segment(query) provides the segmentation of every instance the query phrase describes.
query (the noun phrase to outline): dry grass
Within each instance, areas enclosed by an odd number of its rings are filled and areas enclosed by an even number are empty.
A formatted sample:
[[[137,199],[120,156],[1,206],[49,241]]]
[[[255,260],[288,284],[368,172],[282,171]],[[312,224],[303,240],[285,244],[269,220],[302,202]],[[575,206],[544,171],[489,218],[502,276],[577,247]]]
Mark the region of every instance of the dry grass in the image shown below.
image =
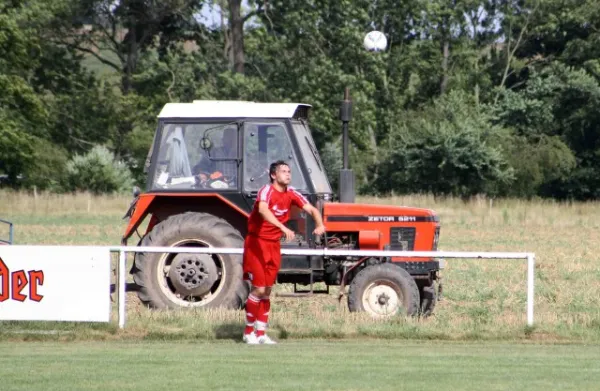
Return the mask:
[[[596,341],[600,339],[600,310],[596,302],[600,296],[600,269],[598,259],[600,244],[597,233],[600,225],[600,203],[561,203],[550,201],[490,200],[478,198],[466,203],[456,199],[437,199],[426,195],[384,198],[359,198],[358,202],[403,205],[434,209],[441,217],[440,249],[462,251],[524,251],[536,253],[536,290],[535,309],[536,325],[534,329],[525,328],[526,282],[526,261],[492,260],[448,260],[447,269],[443,272],[444,300],[439,303],[434,316],[428,319],[400,319],[376,321],[363,314],[348,314],[345,301],[336,301],[337,287],[332,287],[332,295],[301,299],[275,298],[272,311],[272,329],[282,338],[341,338],[357,336],[387,338],[458,339],[512,339]],[[20,244],[81,244],[92,245],[117,244],[126,224],[121,218],[130,202],[130,197],[92,197],[88,195],[59,196],[42,194],[35,198],[27,194],[2,192],[0,196],[0,217],[15,221],[15,241]],[[26,328],[50,328],[69,331],[66,338],[198,338],[203,339],[238,338],[243,320],[241,311],[151,311],[141,307],[134,293],[129,293],[127,326],[124,332],[116,332],[114,325],[89,327],[69,324],[32,324]],[[25,327],[23,323],[5,323],[2,328],[9,331]],[[279,290],[289,290],[291,286],[278,286]],[[12,333],[11,338],[22,338]]]
[[[131,197],[115,195],[116,196],[94,196],[88,193],[72,194],[61,194],[43,193],[35,195],[21,192],[0,191],[0,215],[7,216],[47,216],[84,214],[98,216],[102,215],[106,216],[123,215],[132,199]]]

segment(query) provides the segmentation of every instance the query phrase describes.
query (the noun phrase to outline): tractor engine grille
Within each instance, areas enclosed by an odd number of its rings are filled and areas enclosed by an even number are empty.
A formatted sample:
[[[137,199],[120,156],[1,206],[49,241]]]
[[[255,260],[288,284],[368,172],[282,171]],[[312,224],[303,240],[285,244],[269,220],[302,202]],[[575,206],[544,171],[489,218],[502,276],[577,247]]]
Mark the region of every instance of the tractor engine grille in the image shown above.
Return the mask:
[[[416,233],[416,227],[396,227],[390,229],[390,250],[403,251],[413,251]]]

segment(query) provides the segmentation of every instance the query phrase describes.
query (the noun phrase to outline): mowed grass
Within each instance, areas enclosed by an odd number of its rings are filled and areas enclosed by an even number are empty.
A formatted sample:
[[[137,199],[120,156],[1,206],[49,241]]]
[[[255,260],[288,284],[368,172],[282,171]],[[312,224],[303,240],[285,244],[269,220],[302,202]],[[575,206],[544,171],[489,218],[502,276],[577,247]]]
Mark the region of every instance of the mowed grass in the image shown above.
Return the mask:
[[[600,203],[560,203],[549,201],[532,201],[475,199],[467,203],[454,199],[441,200],[426,196],[381,198],[359,198],[358,202],[433,208],[441,217],[440,250],[463,251],[505,251],[532,252],[536,253],[535,328],[526,328],[526,262],[510,260],[448,260],[443,274],[444,298],[438,305],[433,316],[427,319],[395,319],[378,322],[365,315],[348,312],[345,298],[338,302],[338,287],[332,287],[331,294],[303,299],[273,298],[271,330],[276,338],[292,340],[299,338],[356,338],[478,340],[600,341],[600,268],[599,253]],[[60,196],[43,194],[36,197],[21,193],[2,192],[0,196],[0,217],[15,222],[15,241],[19,244],[47,244],[118,245],[126,224],[122,217],[131,201],[131,197],[95,197],[85,194]],[[4,339],[35,339],[38,330],[59,332],[45,335],[45,339],[183,339],[192,340],[239,339],[243,322],[243,313],[239,311],[151,311],[141,306],[134,292],[129,292],[127,306],[127,328],[120,332],[112,325],[81,325],[77,324],[2,322],[0,337]],[[278,290],[292,290],[290,285],[281,285]],[[31,334],[20,332],[31,329]],[[135,245],[135,237],[129,243]]]
[[[250,346],[233,343],[177,343],[151,342],[101,343],[97,342],[0,344],[0,375],[3,391],[32,390],[171,390],[362,390],[559,390],[597,390],[600,379],[600,350],[598,346],[578,345],[498,344],[383,341],[298,341],[272,346]]]

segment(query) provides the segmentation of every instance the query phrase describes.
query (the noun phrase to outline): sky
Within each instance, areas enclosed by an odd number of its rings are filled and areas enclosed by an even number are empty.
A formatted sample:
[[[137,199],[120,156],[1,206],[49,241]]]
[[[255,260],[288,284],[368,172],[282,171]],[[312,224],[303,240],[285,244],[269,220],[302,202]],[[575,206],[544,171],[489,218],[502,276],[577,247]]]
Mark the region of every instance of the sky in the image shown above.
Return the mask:
[[[206,2],[203,7],[200,14],[197,17],[202,23],[209,26],[220,25],[220,6],[216,5],[209,4],[213,2]],[[247,11],[249,9],[248,0],[242,0],[242,14],[244,15]]]
[[[211,26],[220,24],[220,13],[218,5],[214,7],[210,4],[205,3],[201,11],[201,14],[197,16],[198,21],[199,20],[204,24]]]

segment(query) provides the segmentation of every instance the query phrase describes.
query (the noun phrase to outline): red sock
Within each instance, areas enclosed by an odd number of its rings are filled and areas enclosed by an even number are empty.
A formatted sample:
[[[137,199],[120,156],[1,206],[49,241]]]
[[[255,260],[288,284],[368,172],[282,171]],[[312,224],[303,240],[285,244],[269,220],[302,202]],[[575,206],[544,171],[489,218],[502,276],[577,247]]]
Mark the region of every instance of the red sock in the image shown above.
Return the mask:
[[[258,315],[256,318],[256,327],[257,331],[256,332],[257,336],[261,336],[265,334],[268,323],[268,319],[270,310],[270,298],[260,300],[260,305]]]
[[[247,300],[245,310],[246,308],[246,326],[243,334],[249,334],[254,331],[255,323],[257,316],[260,312],[260,305],[261,301],[256,297],[250,293]]]

